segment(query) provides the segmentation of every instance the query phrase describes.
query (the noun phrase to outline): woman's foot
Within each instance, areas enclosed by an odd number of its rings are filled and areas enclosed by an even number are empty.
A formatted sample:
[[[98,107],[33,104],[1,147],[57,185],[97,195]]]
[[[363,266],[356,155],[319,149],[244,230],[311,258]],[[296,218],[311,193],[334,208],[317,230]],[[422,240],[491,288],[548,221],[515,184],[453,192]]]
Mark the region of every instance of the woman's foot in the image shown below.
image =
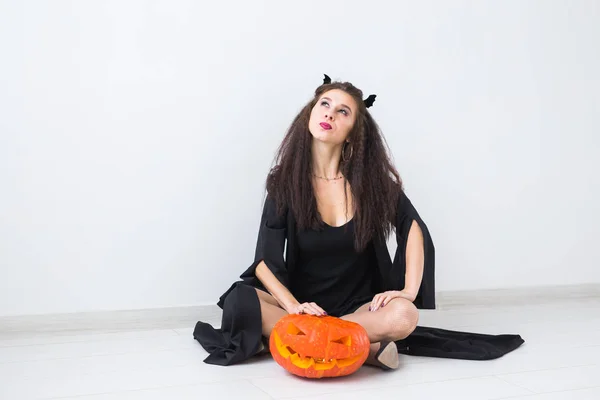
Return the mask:
[[[267,338],[263,336],[261,338],[261,342],[259,346],[259,350],[257,351],[256,355],[260,355],[268,353],[270,353],[269,344],[269,342]]]
[[[367,363],[371,365],[377,366],[385,370],[391,370],[399,368],[399,359],[398,350],[396,345],[394,341],[383,341],[379,343],[379,347],[375,351],[373,348],[377,346],[372,346],[372,351],[367,360]]]

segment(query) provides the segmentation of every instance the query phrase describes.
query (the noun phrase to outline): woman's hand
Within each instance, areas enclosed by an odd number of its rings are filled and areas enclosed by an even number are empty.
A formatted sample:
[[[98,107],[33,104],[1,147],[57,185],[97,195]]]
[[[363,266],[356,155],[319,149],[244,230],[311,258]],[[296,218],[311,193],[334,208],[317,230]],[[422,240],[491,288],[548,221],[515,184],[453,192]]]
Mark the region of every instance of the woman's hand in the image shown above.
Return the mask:
[[[409,300],[410,302],[414,302],[416,296],[413,295],[404,290],[400,291],[388,291],[375,295],[373,299],[369,308],[369,311],[375,311],[384,306],[388,304],[392,299],[397,298],[403,298]]]
[[[307,314],[319,316],[326,315],[328,314],[320,307],[316,303],[312,302],[306,302],[292,306],[290,310],[286,310],[291,314]]]

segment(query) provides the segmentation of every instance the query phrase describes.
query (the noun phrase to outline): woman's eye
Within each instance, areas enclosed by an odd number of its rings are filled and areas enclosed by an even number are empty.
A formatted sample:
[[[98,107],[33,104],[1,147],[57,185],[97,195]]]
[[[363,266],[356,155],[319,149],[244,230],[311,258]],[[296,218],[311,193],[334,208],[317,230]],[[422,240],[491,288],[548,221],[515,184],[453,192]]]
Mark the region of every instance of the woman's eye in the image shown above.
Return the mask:
[[[321,106],[325,106],[329,107],[329,103],[327,101],[323,100],[320,104]],[[348,111],[345,109],[340,109],[339,111],[343,113],[343,114],[347,116],[348,115]]]

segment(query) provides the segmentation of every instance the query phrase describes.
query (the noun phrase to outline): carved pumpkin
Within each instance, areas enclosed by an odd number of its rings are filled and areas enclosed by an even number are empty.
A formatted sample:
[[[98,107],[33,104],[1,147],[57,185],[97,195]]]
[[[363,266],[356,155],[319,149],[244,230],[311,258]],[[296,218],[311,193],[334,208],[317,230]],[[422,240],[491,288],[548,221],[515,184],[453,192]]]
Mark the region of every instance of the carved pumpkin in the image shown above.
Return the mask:
[[[330,316],[315,316],[304,314],[289,314],[280,319],[275,325],[270,336],[269,350],[276,362],[289,372],[301,377],[314,378],[346,376],[353,373],[361,367],[366,360],[369,353],[370,343],[366,330],[360,324]]]

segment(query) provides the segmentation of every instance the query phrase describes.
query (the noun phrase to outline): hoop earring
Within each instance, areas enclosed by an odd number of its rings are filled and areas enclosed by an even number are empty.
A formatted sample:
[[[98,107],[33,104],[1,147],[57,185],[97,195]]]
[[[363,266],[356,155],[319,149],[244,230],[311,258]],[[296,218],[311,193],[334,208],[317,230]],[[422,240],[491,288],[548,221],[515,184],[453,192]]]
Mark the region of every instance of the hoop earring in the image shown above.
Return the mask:
[[[348,147],[349,142],[345,142],[345,143],[342,150],[342,160],[345,162],[349,161],[351,158],[353,154],[353,145],[350,145],[350,150],[351,148],[350,155],[347,157],[345,157],[346,152],[346,148]]]

